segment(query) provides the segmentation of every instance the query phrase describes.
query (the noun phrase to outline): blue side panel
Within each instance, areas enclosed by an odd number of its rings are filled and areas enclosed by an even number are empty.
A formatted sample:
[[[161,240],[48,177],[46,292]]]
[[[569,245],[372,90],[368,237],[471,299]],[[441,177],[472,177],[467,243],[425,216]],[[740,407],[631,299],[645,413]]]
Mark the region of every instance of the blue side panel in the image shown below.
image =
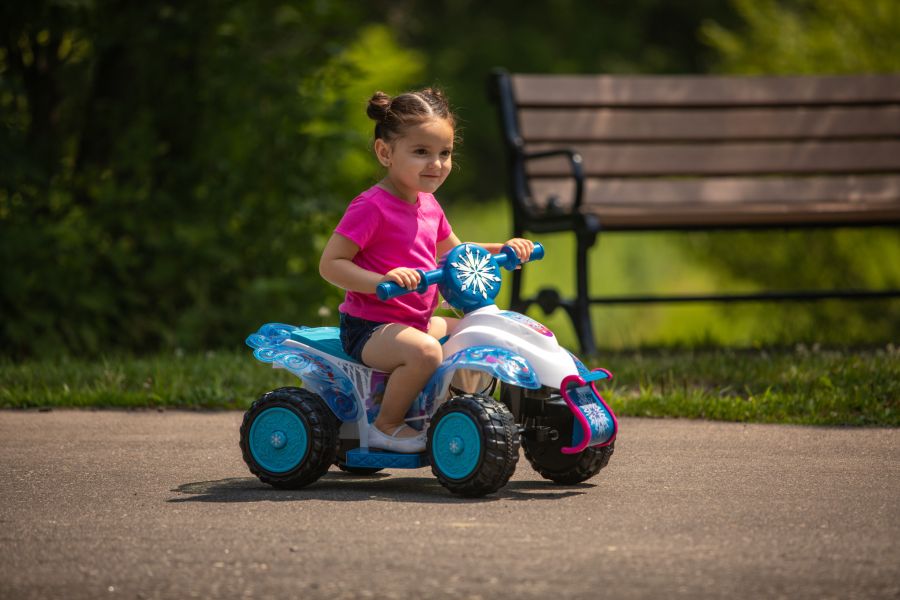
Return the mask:
[[[590,427],[590,437],[587,446],[592,446],[604,444],[610,440],[616,432],[616,427],[613,415],[605,404],[600,401],[591,385],[587,385],[568,390],[568,395],[577,408],[585,417]],[[573,440],[572,445],[576,447],[583,443],[584,433],[580,427],[575,427],[573,433]]]
[[[570,355],[574,361],[579,375],[583,378],[589,377],[591,375],[591,371],[581,362],[579,358],[570,352]]]
[[[352,467],[375,468],[418,468],[430,465],[426,453],[414,454],[404,454],[373,450],[368,450],[361,448],[358,448],[347,451],[345,465]]]
[[[342,421],[353,421],[357,419],[359,409],[355,400],[352,383],[343,373],[322,357],[302,349],[283,345],[284,342],[305,329],[283,324],[272,323],[262,326],[258,332],[249,336],[246,341],[247,345],[255,349],[254,356],[262,362],[275,364],[286,369],[304,381],[305,387],[322,397],[337,417]]]
[[[492,346],[474,346],[459,351],[443,361],[431,378],[416,402],[416,406],[421,406],[425,413],[431,414],[438,394],[445,389],[456,370],[463,368],[484,371],[506,383],[535,390],[541,386],[535,370],[525,358],[508,350]]]
[[[302,329],[292,325],[277,323],[264,324],[256,333],[249,335],[245,343],[253,349],[269,346],[276,346],[289,339],[293,331],[298,331]]]

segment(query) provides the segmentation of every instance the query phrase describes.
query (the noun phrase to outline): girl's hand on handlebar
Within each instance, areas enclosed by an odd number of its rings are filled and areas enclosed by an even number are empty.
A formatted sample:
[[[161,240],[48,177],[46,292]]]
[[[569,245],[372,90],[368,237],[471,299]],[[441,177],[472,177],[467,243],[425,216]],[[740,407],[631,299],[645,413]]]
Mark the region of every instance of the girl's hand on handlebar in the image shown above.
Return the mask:
[[[534,248],[534,243],[530,240],[522,238],[513,238],[507,241],[503,244],[509,246],[515,251],[520,262],[527,262]]]
[[[420,275],[418,271],[414,269],[403,267],[398,267],[388,272],[382,277],[381,282],[394,282],[403,287],[410,290],[416,289],[420,280]]]

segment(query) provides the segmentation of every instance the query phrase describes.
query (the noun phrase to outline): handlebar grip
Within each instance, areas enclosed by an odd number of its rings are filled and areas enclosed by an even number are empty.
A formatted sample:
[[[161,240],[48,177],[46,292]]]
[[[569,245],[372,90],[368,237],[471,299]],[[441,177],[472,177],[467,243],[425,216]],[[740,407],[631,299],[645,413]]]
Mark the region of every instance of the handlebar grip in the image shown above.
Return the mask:
[[[376,288],[376,294],[379,299],[383,301],[399,296],[412,291],[405,288],[394,282],[383,282],[378,284]]]
[[[424,293],[429,286],[439,282],[443,276],[443,270],[441,269],[426,271],[419,269],[420,280],[418,286],[413,289],[408,289],[396,283],[391,281],[379,283],[376,287],[376,294],[379,299],[384,301],[413,292]]]
[[[503,246],[500,252],[494,256],[497,264],[508,270],[513,270],[521,264],[515,251],[509,246]],[[535,242],[532,252],[527,262],[531,262],[537,260],[541,260],[544,256],[544,248],[542,244]]]

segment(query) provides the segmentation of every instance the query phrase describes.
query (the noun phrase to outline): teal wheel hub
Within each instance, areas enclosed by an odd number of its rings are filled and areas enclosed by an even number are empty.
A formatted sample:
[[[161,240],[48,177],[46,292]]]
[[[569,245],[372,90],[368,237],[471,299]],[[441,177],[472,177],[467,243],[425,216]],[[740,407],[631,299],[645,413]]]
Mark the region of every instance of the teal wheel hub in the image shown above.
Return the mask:
[[[287,438],[285,434],[281,431],[277,431],[272,433],[271,439],[271,443],[274,449],[282,449],[287,443]]]
[[[480,433],[478,427],[468,415],[460,412],[452,412],[441,418],[436,426],[432,439],[432,455],[434,463],[444,475],[451,479],[464,479],[473,473],[480,463],[482,446]]]
[[[249,435],[249,448],[253,458],[261,468],[272,473],[287,473],[301,464],[308,451],[308,436],[305,424],[297,414],[287,408],[273,407],[263,411],[254,419]]]

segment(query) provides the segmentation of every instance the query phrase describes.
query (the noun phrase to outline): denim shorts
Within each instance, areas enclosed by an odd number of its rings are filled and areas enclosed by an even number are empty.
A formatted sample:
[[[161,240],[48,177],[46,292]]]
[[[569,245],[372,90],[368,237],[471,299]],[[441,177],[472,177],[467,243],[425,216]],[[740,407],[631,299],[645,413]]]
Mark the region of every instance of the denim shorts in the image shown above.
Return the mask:
[[[349,315],[344,313],[340,313],[340,338],[344,352],[345,352],[356,360],[363,363],[361,354],[364,347],[376,329],[386,323],[367,320]]]

